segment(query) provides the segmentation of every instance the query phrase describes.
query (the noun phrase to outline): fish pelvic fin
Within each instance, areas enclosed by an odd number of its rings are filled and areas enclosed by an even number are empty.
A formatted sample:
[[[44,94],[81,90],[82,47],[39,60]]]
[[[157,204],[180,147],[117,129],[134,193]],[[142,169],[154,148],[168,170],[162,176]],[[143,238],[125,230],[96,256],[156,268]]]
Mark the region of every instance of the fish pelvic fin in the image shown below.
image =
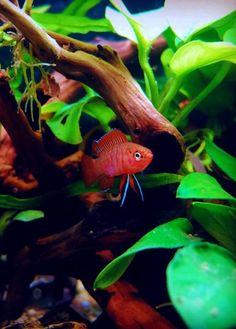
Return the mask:
[[[81,166],[82,170],[82,175],[84,182],[86,186],[90,186],[92,183],[96,181],[97,177],[95,165],[95,160],[89,156],[85,154],[84,154],[82,158]]]
[[[127,193],[129,185],[135,193],[136,192],[140,197],[143,202],[144,200],[144,198],[141,186],[138,180],[134,174],[132,175],[131,175],[127,174],[129,175],[124,175],[121,177],[120,186],[120,193],[122,193],[122,198],[120,206],[122,207],[123,206]]]
[[[133,190],[138,194],[139,194],[142,201],[144,201],[144,198],[141,186],[136,176],[133,174],[132,176],[131,174],[130,181],[130,185]]]
[[[123,193],[122,198],[120,206],[121,207],[123,206],[127,193],[130,182],[130,175],[128,174],[129,175],[124,175],[121,177],[120,188],[120,193],[121,191],[122,193]],[[122,191],[124,186],[124,191]]]

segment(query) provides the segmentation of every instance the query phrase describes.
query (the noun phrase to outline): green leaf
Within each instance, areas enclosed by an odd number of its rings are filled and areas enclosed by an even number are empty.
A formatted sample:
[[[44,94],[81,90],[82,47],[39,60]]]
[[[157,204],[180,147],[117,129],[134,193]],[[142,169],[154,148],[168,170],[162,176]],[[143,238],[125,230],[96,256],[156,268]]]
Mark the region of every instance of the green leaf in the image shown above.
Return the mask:
[[[94,286],[95,289],[100,288],[104,288],[110,285],[120,278],[126,270],[133,259],[136,253],[149,249],[164,248],[176,248],[192,243],[197,240],[191,236],[192,226],[190,222],[185,218],[177,218],[167,223],[160,225],[145,235],[139,240],[123,254],[116,258],[110,263],[100,272],[95,281]]]
[[[206,151],[208,154],[221,170],[227,174],[232,180],[236,181],[236,158],[226,152],[211,141],[208,138],[206,141]]]
[[[47,4],[43,5],[34,7],[32,7],[32,14],[42,14],[48,11],[51,7],[51,5]]]
[[[221,19],[225,16],[236,10],[235,0],[227,0],[227,3],[220,0],[215,0],[213,4],[211,1],[199,0],[200,1],[191,0],[184,0],[180,1],[172,0],[166,0],[164,6],[167,18],[170,26],[178,37],[183,40],[189,37],[193,34],[214,22]]]
[[[92,31],[95,32],[112,32],[113,28],[108,20],[104,18],[100,19],[91,19],[87,17],[79,17],[71,15],[65,15],[61,13],[46,13],[42,14],[32,14],[32,18],[40,24],[46,29],[56,32],[59,32],[67,35],[71,33],[78,33],[85,34]]]
[[[39,209],[46,205],[51,204],[58,201],[59,198],[63,198],[63,199],[71,197],[76,196],[90,192],[97,192],[101,190],[96,186],[86,187],[82,180],[78,180],[59,189],[53,190],[43,194],[34,197],[28,198],[19,198],[9,195],[0,194],[0,208],[9,209]],[[150,174],[139,178],[140,182],[144,188],[151,188],[161,186],[168,184],[178,183],[182,178],[182,176],[173,174]],[[116,185],[117,178],[115,182]],[[118,181],[117,186],[118,188]]]
[[[231,43],[225,42],[205,42],[198,40],[194,40],[184,45],[178,49],[172,58],[170,62],[170,67],[173,72],[178,76],[187,74],[195,70],[210,64],[216,63],[220,61],[228,61],[236,64],[236,46]]]
[[[45,114],[54,113],[59,111],[63,109],[66,105],[66,103],[59,101],[54,101],[56,102],[52,102],[44,104],[41,108],[41,114]]]
[[[116,114],[109,108],[103,99],[99,97],[95,96],[90,99],[83,108],[83,113],[85,113],[89,115],[98,120],[101,125],[106,132],[110,129],[109,125],[111,121],[115,119],[116,118]]]
[[[2,237],[6,229],[12,220],[17,211],[15,210],[7,210],[3,212],[0,216],[0,237]]]
[[[78,196],[82,194],[94,191],[99,191],[99,188],[94,186],[90,187],[85,187],[84,182],[80,180],[75,182],[74,182],[63,187],[59,189],[53,190],[43,194],[34,197],[28,198],[19,198],[9,195],[0,194],[0,207],[7,209],[17,209],[21,210],[26,209],[39,209],[43,207],[48,204],[57,203],[59,199],[64,199],[75,196]]]
[[[171,70],[170,69],[169,65],[170,61],[174,54],[173,50],[170,48],[168,48],[164,50],[161,54],[161,55],[160,59],[165,73],[166,77],[170,77],[174,75],[173,74]]]
[[[166,185],[180,183],[183,178],[183,176],[175,174],[164,173],[160,173],[158,174],[138,175],[137,176],[138,179],[140,183],[143,188],[154,188]]]
[[[55,105],[58,109],[54,116],[46,121],[48,125],[56,137],[62,141],[66,143],[72,144],[76,145],[82,142],[82,138],[79,126],[79,121],[84,104],[88,101],[84,98],[78,102],[71,104],[64,104],[64,106],[60,103]],[[45,111],[45,107],[44,110]]]
[[[18,213],[13,219],[16,220],[24,222],[29,222],[37,219],[44,218],[44,212],[39,210],[26,210]]]
[[[213,28],[217,32],[220,39],[220,40],[229,41],[224,39],[224,36],[227,31],[233,28],[236,28],[236,10],[234,11],[228,15],[217,21],[212,24],[211,23],[211,28]],[[230,42],[232,42],[231,40]]]
[[[102,1],[100,0],[91,0],[87,1],[81,0],[74,0],[67,6],[63,12],[63,13],[67,15],[81,16],[85,16],[90,9],[94,7],[99,3]]]
[[[236,209],[225,205],[201,202],[194,202],[190,209],[192,217],[211,235],[225,247],[232,251],[232,252],[236,253],[236,234],[235,236],[236,228]]]
[[[139,34],[142,34],[141,38],[144,38],[150,42],[151,42],[157,37],[168,27],[168,23],[165,16],[164,9],[165,8],[161,8],[140,13],[131,15],[121,0],[114,0],[110,2],[118,9],[119,7],[119,12],[109,7],[106,8],[106,12],[105,16],[109,19],[116,33],[120,35],[137,43],[138,41],[137,39]]]
[[[231,253],[219,246],[209,243],[203,242],[189,245],[177,251],[174,257],[167,267],[167,285],[169,294],[172,302],[179,313],[189,328],[194,329],[227,329],[236,327],[236,310],[235,306],[236,294],[236,263]]]
[[[107,9],[106,15],[110,16],[113,24],[115,24],[115,28],[117,33],[130,39],[137,43],[138,53],[138,60],[144,75],[145,87],[146,94],[154,106],[154,107],[158,107],[158,99],[159,91],[156,79],[153,71],[151,66],[149,62],[149,55],[151,48],[152,43],[157,36],[167,28],[168,24],[165,18],[163,7],[157,10],[134,15],[131,15],[121,0],[109,0],[118,11],[118,13],[112,9],[108,8]],[[153,24],[156,24],[154,30],[153,28]]]
[[[236,45],[236,28],[232,28],[228,30],[227,30],[224,35],[223,38],[224,41],[226,42],[230,42],[235,45]]]
[[[191,173],[185,176],[182,180],[177,190],[176,194],[177,198],[190,199],[202,199],[231,200],[235,201],[236,199],[223,189],[216,179],[209,175],[204,173],[200,173],[194,172],[196,173]]]

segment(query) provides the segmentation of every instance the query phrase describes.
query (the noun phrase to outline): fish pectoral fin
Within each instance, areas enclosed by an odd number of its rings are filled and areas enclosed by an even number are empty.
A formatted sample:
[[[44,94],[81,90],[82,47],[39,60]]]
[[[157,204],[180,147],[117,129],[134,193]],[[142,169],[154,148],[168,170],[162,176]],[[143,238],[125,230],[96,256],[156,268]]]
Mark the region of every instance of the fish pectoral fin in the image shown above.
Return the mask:
[[[98,184],[101,189],[104,190],[110,189],[113,185],[114,181],[114,177],[109,176],[105,175],[103,175],[98,178]]]
[[[134,191],[138,194],[140,195],[142,201],[144,201],[144,198],[141,186],[138,180],[135,175],[131,175],[129,184],[130,184],[131,187],[133,191]]]

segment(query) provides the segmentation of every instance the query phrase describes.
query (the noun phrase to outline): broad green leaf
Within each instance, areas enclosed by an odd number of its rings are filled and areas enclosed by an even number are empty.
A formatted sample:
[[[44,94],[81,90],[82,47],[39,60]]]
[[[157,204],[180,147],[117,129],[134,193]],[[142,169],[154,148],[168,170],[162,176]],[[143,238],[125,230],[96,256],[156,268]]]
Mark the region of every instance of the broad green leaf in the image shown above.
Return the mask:
[[[202,0],[178,0],[180,1],[172,0],[166,0],[164,6],[166,15],[170,26],[178,37],[183,40],[184,40],[194,33],[196,32],[236,10],[236,4],[235,0],[228,0],[225,2],[221,0],[214,0],[214,2]]]
[[[209,203],[201,202],[194,202],[190,209],[192,217],[199,223],[202,225],[205,230],[217,240],[225,247],[236,253],[236,234],[235,236],[236,228],[236,209],[225,205]]]
[[[161,54],[161,57],[160,57],[163,68],[166,76],[169,77],[173,75],[172,71],[170,69],[169,65],[170,61],[174,54],[173,50],[170,48],[165,49]]]
[[[111,25],[109,21],[105,18],[99,19],[91,19],[87,17],[79,17],[71,15],[67,15],[60,13],[45,13],[43,14],[33,14],[32,17],[36,21],[46,29],[56,32],[60,31],[59,32],[67,35],[71,33],[78,33],[85,34],[92,31],[95,32],[112,32],[113,30]]]
[[[63,13],[67,15],[81,16],[85,16],[90,9],[94,7],[99,3],[102,1],[100,0],[91,0],[87,1],[81,0],[74,0],[67,6],[63,12]]]
[[[198,40],[194,40],[184,45],[178,49],[172,58],[170,62],[170,67],[173,72],[178,76],[187,74],[195,70],[210,64],[216,63],[220,61],[228,61],[236,64],[236,46],[231,43],[225,42],[205,42]]]
[[[190,329],[227,329],[236,327],[236,309],[235,305],[236,295],[236,263],[231,253],[225,249],[217,245],[204,242],[189,245],[177,251],[174,257],[167,267],[167,285],[169,294],[172,302],[180,315]]]
[[[221,170],[227,174],[232,180],[236,181],[236,158],[226,152],[211,141],[208,138],[206,141],[206,151],[208,154]]]
[[[139,240],[123,254],[116,258],[103,269],[99,274],[96,279],[94,284],[94,288],[104,288],[110,285],[120,278],[126,270],[133,259],[136,253],[149,249],[164,248],[177,248],[192,243],[197,240],[191,236],[192,226],[190,222],[185,218],[177,218],[167,223],[160,225],[145,235]]]
[[[115,7],[120,9],[120,12],[117,11],[109,7],[106,8],[106,16],[111,22],[116,33],[120,35],[137,43],[137,35],[135,32],[136,28],[140,31],[143,37],[150,42],[151,42],[157,37],[168,27],[168,23],[165,16],[164,9],[162,8],[157,9],[144,12],[136,14],[131,14],[124,5],[122,1],[118,0],[110,1]]]
[[[82,142],[82,138],[79,126],[79,121],[82,111],[83,107],[87,101],[86,97],[75,103],[62,106],[61,102],[60,104],[56,103],[55,108],[57,107],[58,109],[54,116],[46,121],[48,125],[56,137],[62,141],[66,143],[73,144],[78,144]],[[50,111],[50,107],[54,106],[50,104],[49,109]],[[46,106],[46,112],[48,109]],[[45,112],[45,107],[44,110]]]
[[[109,126],[110,122],[116,118],[116,114],[108,107],[103,99],[99,97],[95,96],[89,100],[83,108],[83,113],[85,113],[91,116],[100,122],[101,126],[103,127],[104,131],[108,131],[110,128]]]
[[[232,28],[228,30],[227,30],[224,35],[223,38],[224,41],[226,42],[230,42],[235,45],[236,45],[236,28]]]
[[[202,199],[231,200],[235,201],[235,198],[223,189],[216,179],[209,175],[204,173],[200,173],[194,172],[196,173],[191,173],[185,176],[182,180],[177,190],[176,194],[177,198],[188,199]]]
[[[13,219],[16,220],[24,222],[29,222],[37,219],[44,218],[44,212],[39,210],[26,210],[18,213]]]
[[[236,10],[233,12],[217,21],[212,24],[211,23],[211,28],[213,28],[217,32],[220,39],[220,40],[229,41],[224,39],[224,36],[227,31],[233,28],[236,28]],[[231,40],[230,42],[232,42]]]

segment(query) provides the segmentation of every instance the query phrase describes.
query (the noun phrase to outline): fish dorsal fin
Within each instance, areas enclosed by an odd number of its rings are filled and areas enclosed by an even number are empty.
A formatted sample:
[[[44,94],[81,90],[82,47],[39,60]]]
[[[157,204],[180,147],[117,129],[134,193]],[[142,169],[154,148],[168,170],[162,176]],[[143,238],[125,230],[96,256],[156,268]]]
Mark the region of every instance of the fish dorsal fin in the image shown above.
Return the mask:
[[[103,136],[98,140],[93,142],[92,146],[92,150],[95,156],[97,156],[97,157],[104,151],[110,150],[114,145],[120,144],[128,142],[128,141],[124,133],[121,131],[117,129],[114,129]]]

